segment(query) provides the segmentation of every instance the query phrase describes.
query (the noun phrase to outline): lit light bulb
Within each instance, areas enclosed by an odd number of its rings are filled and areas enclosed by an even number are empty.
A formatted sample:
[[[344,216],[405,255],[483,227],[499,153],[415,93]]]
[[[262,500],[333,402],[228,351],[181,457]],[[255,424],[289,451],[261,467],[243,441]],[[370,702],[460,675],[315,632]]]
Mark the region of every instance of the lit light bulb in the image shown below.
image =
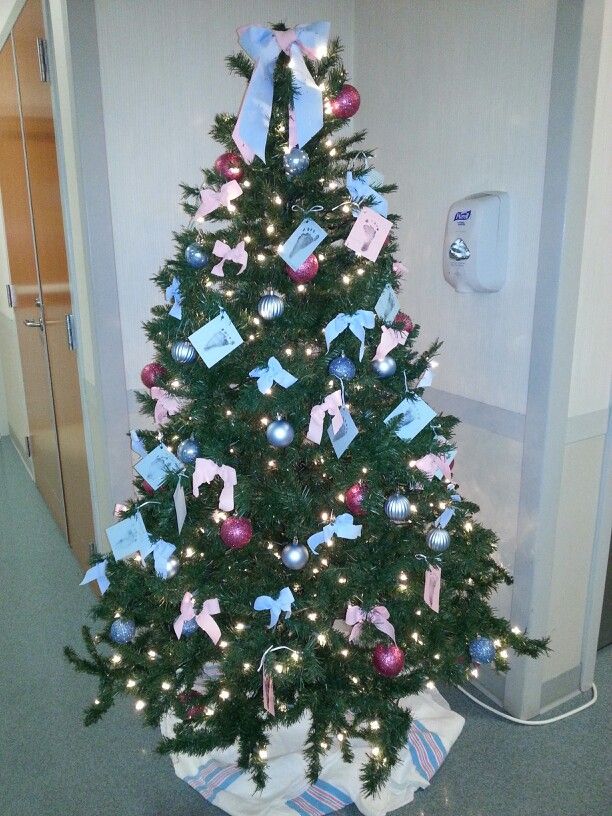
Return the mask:
[[[265,426],[267,426],[268,425],[270,421],[268,417],[262,417],[260,420],[261,424]]]
[[[171,689],[171,683],[170,683],[167,681],[163,681],[161,684],[161,688],[166,691]]]
[[[373,746],[372,752],[375,757],[378,757],[380,754],[380,748],[376,746],[374,748]]]
[[[219,693],[219,695],[220,699],[225,700],[229,699],[230,695],[229,691],[225,689],[222,689]]]
[[[358,268],[357,270],[357,274],[360,276],[362,276],[365,274],[365,270],[362,268]]]
[[[340,653],[343,657],[347,658],[349,653],[347,649],[342,649]]]
[[[250,243],[252,239],[250,235],[245,235],[243,239],[246,244]]]
[[[479,674],[478,669],[476,668],[472,668],[470,671],[471,676],[475,677],[473,678],[478,678]]]
[[[265,255],[262,253],[258,253],[256,257],[259,262],[264,262],[265,260]]]
[[[346,577],[342,576],[341,575],[338,579],[338,583],[343,584],[345,584],[347,581]]]
[[[518,626],[514,626],[513,628],[512,626],[511,632],[516,635],[520,635],[521,634],[521,630]]]
[[[121,655],[117,654],[113,654],[111,658],[111,662],[114,664],[118,664],[120,663],[122,659]]]
[[[293,350],[290,348],[286,348],[285,350],[285,354],[288,356],[290,356],[293,354]]]
[[[327,644],[327,639],[325,635],[320,633],[317,637],[317,642],[318,640],[319,645],[324,646]]]
[[[351,279],[350,278],[348,275],[343,275],[342,278],[343,283],[346,285],[348,285],[349,284]]]
[[[135,706],[136,711],[140,711],[144,709],[146,705],[146,701],[140,699],[136,701]]]
[[[218,645],[222,649],[224,649],[228,647],[228,642],[224,640],[221,640]]]
[[[301,293],[305,291],[306,289],[305,285],[303,284],[299,284],[297,287],[297,291]]]
[[[263,760],[267,759],[268,755],[268,754],[267,750],[263,749],[259,749],[258,754],[259,758]]]
[[[427,680],[426,687],[427,689],[432,690],[435,688],[435,684],[433,681],[429,680],[428,682]]]
[[[251,664],[247,662],[243,663],[243,670],[245,671],[249,671],[251,667]]]
[[[316,621],[317,617],[317,613],[312,612],[307,615],[307,618],[311,621]]]
[[[150,649],[147,653],[150,659],[154,659],[157,657],[157,653],[152,649]]]
[[[502,659],[507,659],[508,657],[508,652],[506,649],[502,649],[499,654]]]
[[[464,526],[464,528],[467,532],[471,532],[473,528],[473,526],[470,522],[466,522]]]
[[[380,725],[379,721],[375,720],[374,720],[370,722],[370,728],[375,731],[380,729]]]
[[[284,673],[283,672],[283,668],[282,664],[278,663],[274,666],[276,672],[280,674]]]
[[[126,687],[128,688],[132,688],[136,686],[136,681],[133,679],[128,679],[126,683]]]
[[[282,198],[277,193],[273,199],[273,202],[277,205],[281,205],[282,203]]]
[[[266,232],[268,235],[272,235],[274,233],[275,229],[273,225],[271,224],[269,224],[266,228]]]
[[[242,185],[247,188],[249,188],[251,187],[251,183],[248,179],[242,181]]]

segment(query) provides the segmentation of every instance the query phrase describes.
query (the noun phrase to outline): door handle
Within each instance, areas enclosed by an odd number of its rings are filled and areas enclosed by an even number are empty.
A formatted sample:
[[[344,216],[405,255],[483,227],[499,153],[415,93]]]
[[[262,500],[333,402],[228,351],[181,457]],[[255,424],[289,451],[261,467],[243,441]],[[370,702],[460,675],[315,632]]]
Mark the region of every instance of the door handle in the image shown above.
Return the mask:
[[[25,319],[24,324],[29,327],[34,327],[40,329],[42,332],[44,328],[42,321],[42,320]]]

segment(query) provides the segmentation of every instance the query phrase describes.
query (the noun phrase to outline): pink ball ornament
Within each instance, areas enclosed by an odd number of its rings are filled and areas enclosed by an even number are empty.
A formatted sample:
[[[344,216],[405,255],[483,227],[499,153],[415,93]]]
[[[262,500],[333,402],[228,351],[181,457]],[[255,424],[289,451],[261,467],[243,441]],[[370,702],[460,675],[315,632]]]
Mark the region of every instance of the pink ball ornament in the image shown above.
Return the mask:
[[[365,515],[365,511],[362,506],[367,492],[366,485],[361,482],[359,482],[349,487],[345,492],[345,504],[350,513],[357,516],[361,516]]]
[[[405,655],[402,649],[394,644],[377,644],[372,655],[372,662],[375,669],[379,674],[385,677],[390,678],[396,677],[403,670],[405,661]]]
[[[399,311],[394,319],[394,323],[399,326],[400,330],[405,331],[409,333],[414,329],[414,325],[411,319],[408,315],[401,311]]]
[[[214,166],[216,172],[228,181],[235,180],[239,182],[244,178],[244,166],[241,158],[237,153],[231,152],[225,152],[216,159]]]
[[[356,88],[349,84],[344,84],[336,97],[330,100],[330,106],[332,114],[337,118],[343,119],[347,119],[354,115],[358,110],[360,106],[360,95]]]
[[[315,254],[311,254],[306,259],[296,270],[287,265],[285,270],[289,278],[295,283],[300,284],[304,284],[309,282],[315,278],[318,272],[319,266],[319,262]]]
[[[141,380],[147,388],[151,388],[158,384],[166,375],[167,371],[164,366],[156,362],[151,362],[144,366],[141,372]]]
[[[252,538],[253,532],[252,522],[249,519],[237,516],[233,516],[224,520],[220,528],[220,536],[222,541],[227,548],[234,549],[240,549],[246,546]]]

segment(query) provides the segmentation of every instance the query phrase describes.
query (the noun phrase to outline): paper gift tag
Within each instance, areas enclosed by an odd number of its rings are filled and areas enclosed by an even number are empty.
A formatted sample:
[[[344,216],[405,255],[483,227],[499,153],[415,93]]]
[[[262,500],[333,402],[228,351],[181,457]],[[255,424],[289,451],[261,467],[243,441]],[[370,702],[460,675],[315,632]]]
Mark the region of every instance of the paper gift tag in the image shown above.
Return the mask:
[[[243,343],[242,338],[226,312],[222,311],[218,316],[207,323],[192,334],[188,338],[209,369]]]
[[[398,416],[402,417],[401,421],[396,430],[396,435],[405,441],[411,441],[430,421],[438,415],[421,397],[414,400],[404,399],[384,420],[387,424]]]
[[[181,461],[168,450],[164,445],[160,444],[138,462],[134,468],[145,481],[156,491],[165,481],[170,472],[178,472],[183,469],[183,465]]]
[[[106,533],[115,559],[119,560],[127,557],[142,549],[146,550],[150,545],[149,537],[140,512],[137,513],[113,525],[106,529]]]
[[[178,532],[181,533],[187,514],[186,502],[184,490],[180,478],[174,492],[173,497],[176,515]]]
[[[331,423],[328,429],[328,434],[337,457],[340,458],[347,449],[351,443],[358,434],[358,430],[351,416],[349,411],[345,406],[341,406],[339,412],[343,420],[342,424],[337,433],[334,433]]]
[[[455,449],[439,455],[448,463],[449,467],[451,466],[457,454],[457,450]],[[439,468],[432,474],[439,479],[443,479],[444,475],[443,471]]]
[[[399,301],[390,284],[386,284],[375,306],[375,313],[386,323],[392,323],[400,309]]]
[[[297,228],[284,243],[282,251],[278,253],[292,269],[297,270],[307,258],[314,251],[327,235],[327,232],[321,227],[311,218],[305,218]]]
[[[379,193],[370,186],[373,183],[383,183],[376,178],[376,172],[371,171],[360,177],[355,177],[351,171],[348,171],[346,177],[346,185],[352,200],[357,203],[365,199],[370,199],[369,207],[374,210],[382,216],[386,218],[388,211],[388,207],[387,202],[380,193]]]
[[[166,300],[168,303],[172,302],[173,304],[169,312],[169,315],[179,320],[182,320],[182,297],[180,291],[180,285],[176,277],[173,277],[171,285],[166,288]]]
[[[139,436],[136,430],[130,430],[131,446],[132,450],[138,455],[142,457],[147,456],[147,451],[142,440]]]
[[[425,603],[435,612],[439,612],[439,599],[441,583],[441,568],[438,566],[429,566],[425,575],[424,598]]]
[[[362,256],[372,261],[376,260],[392,227],[392,223],[369,207],[364,207],[345,241],[345,245],[359,256]]]

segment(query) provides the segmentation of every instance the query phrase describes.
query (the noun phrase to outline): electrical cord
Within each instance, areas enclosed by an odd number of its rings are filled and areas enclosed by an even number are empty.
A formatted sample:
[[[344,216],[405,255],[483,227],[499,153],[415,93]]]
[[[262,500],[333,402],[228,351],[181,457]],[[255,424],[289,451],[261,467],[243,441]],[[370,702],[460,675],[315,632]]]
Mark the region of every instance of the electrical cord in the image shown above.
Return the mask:
[[[513,717],[488,705],[477,698],[461,686],[457,686],[456,688],[478,705],[499,717],[514,723],[527,726],[541,726],[554,723],[574,715],[590,707],[595,704],[598,698],[597,686],[593,683],[591,687],[592,693],[592,698],[585,703],[569,711],[554,717],[542,720],[525,720]]]

